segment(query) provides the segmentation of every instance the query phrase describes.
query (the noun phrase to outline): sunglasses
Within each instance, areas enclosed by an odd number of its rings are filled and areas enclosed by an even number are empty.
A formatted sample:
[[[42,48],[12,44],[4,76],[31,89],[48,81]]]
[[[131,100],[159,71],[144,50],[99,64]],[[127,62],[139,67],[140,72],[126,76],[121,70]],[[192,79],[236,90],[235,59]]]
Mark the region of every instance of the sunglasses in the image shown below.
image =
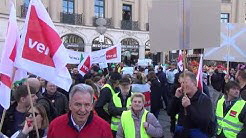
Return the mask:
[[[33,117],[33,114],[29,112],[24,115],[27,117]],[[35,117],[39,115],[39,113],[34,112]]]

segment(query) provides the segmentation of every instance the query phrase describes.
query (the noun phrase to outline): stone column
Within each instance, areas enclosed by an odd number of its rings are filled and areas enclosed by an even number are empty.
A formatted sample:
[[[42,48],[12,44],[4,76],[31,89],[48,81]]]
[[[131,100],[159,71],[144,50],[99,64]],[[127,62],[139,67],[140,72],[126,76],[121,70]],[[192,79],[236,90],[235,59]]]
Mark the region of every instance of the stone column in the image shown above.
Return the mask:
[[[237,3],[238,1],[237,6],[237,18],[236,22],[239,23],[245,23],[245,8],[244,10],[245,6],[245,0],[238,0]]]
[[[166,58],[165,59],[166,52],[161,52],[161,63],[164,64],[165,64]]]
[[[123,6],[120,6],[120,1],[118,0],[112,0],[114,1],[113,4],[113,8],[114,6],[113,11],[113,23],[115,28],[120,28],[120,26],[122,15],[120,15],[120,14],[122,10],[122,8],[119,8]]]
[[[81,0],[77,0],[78,2],[77,1],[78,5],[76,6],[78,10],[77,12],[78,14],[82,14],[83,12],[83,1]]]
[[[235,23],[237,22],[237,1],[233,0],[231,2],[231,10],[230,19],[231,17],[230,22]]]
[[[84,48],[84,52],[91,52],[92,50],[92,44],[88,43],[84,45],[85,47]]]
[[[145,16],[147,12],[145,6],[146,8],[146,4],[147,4],[145,0],[140,0],[139,3],[139,26],[140,30],[146,30],[145,25],[146,21],[145,23]]]
[[[143,1],[141,0],[137,0],[133,1],[135,2],[133,6],[132,7],[132,21],[138,21],[139,17],[139,8],[142,8],[140,7],[139,6],[139,1]]]
[[[89,21],[93,19],[91,18],[90,17],[90,12],[91,2],[89,2],[93,0],[84,0],[83,7],[84,22],[86,26],[91,26],[91,21]]]
[[[52,20],[55,22],[60,22],[60,15],[62,4],[62,0],[57,0],[59,1],[54,0],[50,0],[49,3],[48,11],[50,15]]]
[[[140,45],[139,48],[139,59],[144,59],[145,57],[145,46],[144,45]]]

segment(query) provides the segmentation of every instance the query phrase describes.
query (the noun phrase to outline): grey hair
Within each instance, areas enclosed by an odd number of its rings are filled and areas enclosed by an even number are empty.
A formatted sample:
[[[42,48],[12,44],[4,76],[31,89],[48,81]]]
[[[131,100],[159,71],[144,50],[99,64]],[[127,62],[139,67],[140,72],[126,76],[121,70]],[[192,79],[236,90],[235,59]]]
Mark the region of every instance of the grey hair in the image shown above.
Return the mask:
[[[181,74],[180,73],[180,77],[184,78],[185,77],[189,77],[195,85],[197,81],[196,76],[193,72],[187,71],[186,71],[184,72]]]
[[[78,84],[74,86],[73,86],[69,94],[69,100],[71,100],[71,99],[75,93],[79,92],[82,93],[89,93],[91,96],[93,101],[94,92],[93,88],[90,86],[86,84],[84,84],[80,83],[82,84]]]

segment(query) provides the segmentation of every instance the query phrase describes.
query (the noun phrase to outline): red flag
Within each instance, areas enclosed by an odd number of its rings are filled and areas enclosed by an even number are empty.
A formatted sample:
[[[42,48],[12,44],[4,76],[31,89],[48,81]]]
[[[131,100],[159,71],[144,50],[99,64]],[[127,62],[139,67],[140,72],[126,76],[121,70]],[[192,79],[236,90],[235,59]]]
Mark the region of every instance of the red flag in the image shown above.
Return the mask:
[[[83,76],[87,73],[88,73],[90,69],[92,64],[91,59],[91,55],[90,54],[88,55],[84,55],[84,59],[82,61],[78,66],[79,73]]]
[[[16,18],[16,10],[14,5],[11,1],[11,7],[10,12],[8,25],[6,37],[5,42],[5,44],[3,48],[3,51],[1,59],[0,68],[0,104],[6,109],[8,109],[10,105],[11,86],[13,77],[14,69],[14,61],[15,57],[14,52],[13,53],[15,47],[18,42],[19,38],[18,32],[18,28]]]
[[[183,66],[183,59],[182,50],[179,50],[178,62],[177,63],[179,69],[182,73],[184,67]]]
[[[72,81],[71,77],[66,67],[67,62],[69,58],[67,51],[63,45],[61,39],[58,34],[52,21],[44,6],[40,0],[31,0],[29,6],[21,40],[17,52],[16,66],[25,70],[31,73],[41,77],[62,88],[68,91],[71,85]]]
[[[108,60],[112,59],[117,58],[117,47],[114,47],[114,48],[107,51],[106,52],[106,60]]]
[[[196,78],[197,80],[197,86],[199,90],[203,91],[203,82],[202,78],[203,74],[202,70],[203,62],[203,56],[201,53],[200,60],[198,70]]]

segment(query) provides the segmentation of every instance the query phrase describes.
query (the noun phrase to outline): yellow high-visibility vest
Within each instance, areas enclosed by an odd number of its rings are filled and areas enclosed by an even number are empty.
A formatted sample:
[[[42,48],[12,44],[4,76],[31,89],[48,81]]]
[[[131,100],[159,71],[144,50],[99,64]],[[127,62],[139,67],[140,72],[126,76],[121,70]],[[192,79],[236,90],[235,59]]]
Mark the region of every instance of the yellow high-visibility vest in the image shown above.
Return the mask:
[[[120,122],[120,118],[119,118],[112,116],[111,121],[111,129],[115,131],[119,130],[118,129],[118,126]],[[118,94],[114,94],[112,100],[113,98],[114,105],[117,107],[122,108],[122,105],[120,97],[118,95],[121,93],[116,93]],[[131,104],[131,99],[132,98],[128,97],[126,105],[126,106],[128,109]],[[131,94],[132,96],[132,93]]]
[[[216,114],[218,126],[217,135],[221,135],[220,134],[222,131],[223,130],[224,135],[229,138],[236,138],[238,133],[243,129],[243,124],[244,123],[240,122],[238,117],[242,110],[245,104],[245,101],[241,99],[238,100],[231,108],[225,116],[223,116],[223,104],[225,101],[225,99],[223,95],[222,98],[218,101],[216,110]]]
[[[135,138],[135,126],[134,121],[132,117],[132,111],[130,110],[126,111],[125,110],[122,114],[121,119],[121,123],[124,133],[125,138]],[[141,138],[150,138],[150,137],[147,133],[144,127],[143,123],[146,122],[147,118],[147,115],[148,111],[144,109],[144,112],[141,119],[140,130],[140,134]]]
[[[111,92],[112,96],[118,92],[115,92],[111,85],[107,84],[105,84],[101,89],[105,88],[109,88]]]

